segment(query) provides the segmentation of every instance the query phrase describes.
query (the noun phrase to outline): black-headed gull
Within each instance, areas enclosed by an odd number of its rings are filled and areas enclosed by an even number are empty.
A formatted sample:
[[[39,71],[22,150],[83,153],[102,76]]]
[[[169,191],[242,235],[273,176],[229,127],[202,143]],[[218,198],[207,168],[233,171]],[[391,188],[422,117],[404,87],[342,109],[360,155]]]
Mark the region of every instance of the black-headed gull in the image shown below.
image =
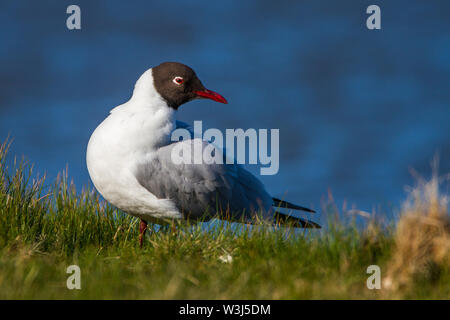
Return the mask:
[[[96,188],[107,201],[129,214],[140,218],[140,243],[141,247],[148,221],[163,224],[178,219],[207,220],[213,217],[231,221],[242,221],[250,223],[257,217],[270,220],[276,223],[291,221],[298,227],[321,228],[316,223],[285,215],[276,211],[273,207],[283,207],[297,210],[314,211],[271,197],[257,178],[238,164],[194,164],[174,163],[171,156],[173,148],[185,144],[207,147],[209,143],[197,138],[175,142],[170,139],[172,132],[177,128],[186,125],[175,120],[176,111],[182,104],[198,98],[205,98],[227,104],[226,99],[216,92],[206,89],[190,67],[177,62],[166,62],[148,70],[137,80],[131,99],[127,102],[118,106],[111,111],[109,116],[97,127],[90,139],[87,150],[87,165],[90,176]]]

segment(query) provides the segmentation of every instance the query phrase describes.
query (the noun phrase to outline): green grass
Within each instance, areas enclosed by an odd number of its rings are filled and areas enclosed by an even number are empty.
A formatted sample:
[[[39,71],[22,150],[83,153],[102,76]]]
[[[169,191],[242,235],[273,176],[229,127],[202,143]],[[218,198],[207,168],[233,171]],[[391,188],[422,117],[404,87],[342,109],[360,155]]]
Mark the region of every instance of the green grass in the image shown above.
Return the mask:
[[[263,225],[250,231],[245,227],[232,228],[229,224],[216,224],[210,227],[182,225],[173,233],[170,228],[154,232],[146,238],[143,250],[138,247],[138,221],[99,200],[95,191],[87,190],[78,193],[63,174],[55,183],[48,185],[44,178],[33,180],[30,166],[23,162],[10,168],[6,167],[6,143],[0,151],[0,299],[274,299],[298,299],[325,298],[329,299],[430,298],[449,299],[449,265],[438,265],[438,275],[427,276],[427,272],[416,274],[407,287],[400,290],[369,290],[366,286],[366,268],[374,263],[382,268],[382,278],[387,271],[395,249],[395,227],[382,227],[374,223],[362,230],[333,218],[326,229],[306,233],[290,232],[284,228],[275,228]],[[67,277],[66,268],[74,263],[81,268],[81,290],[69,290],[66,286]],[[229,255],[232,261],[222,261]]]

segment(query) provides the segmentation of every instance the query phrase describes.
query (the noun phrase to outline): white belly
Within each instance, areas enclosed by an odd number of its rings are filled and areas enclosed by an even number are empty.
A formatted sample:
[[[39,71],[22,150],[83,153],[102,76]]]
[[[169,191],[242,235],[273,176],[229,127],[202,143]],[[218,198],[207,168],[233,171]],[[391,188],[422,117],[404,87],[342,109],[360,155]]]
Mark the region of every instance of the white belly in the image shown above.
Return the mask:
[[[155,145],[163,143],[163,135],[169,136],[165,131],[170,133],[172,129],[168,123],[161,133],[161,136],[149,135],[149,132],[156,132],[151,126],[155,121],[146,120],[146,114],[118,114],[114,113],[102,122],[91,136],[87,149],[87,167],[94,186],[107,201],[127,213],[145,220],[155,221],[171,219],[181,219],[182,215],[170,199],[159,199],[138,183],[134,175],[134,169],[136,164],[150,158]]]

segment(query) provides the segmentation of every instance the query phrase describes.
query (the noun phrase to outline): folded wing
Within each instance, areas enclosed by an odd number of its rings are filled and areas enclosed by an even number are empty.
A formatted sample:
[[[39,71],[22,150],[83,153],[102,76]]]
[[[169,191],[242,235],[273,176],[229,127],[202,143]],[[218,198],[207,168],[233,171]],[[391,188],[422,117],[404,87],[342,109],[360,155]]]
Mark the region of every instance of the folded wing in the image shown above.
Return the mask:
[[[194,164],[194,158],[198,158],[199,155],[192,154],[196,147],[204,150],[210,143],[197,139],[176,142],[160,148],[149,161],[138,166],[135,173],[139,183],[158,198],[171,199],[186,218],[197,219],[203,218],[207,220],[217,214],[230,220],[246,220],[251,221],[256,213],[261,213],[268,218],[273,218],[273,214],[270,210],[273,203],[272,199],[258,179],[240,165],[234,164],[205,164]],[[178,163],[172,160],[175,154],[181,150],[188,150],[192,150],[190,163]],[[213,152],[222,152],[216,148]]]

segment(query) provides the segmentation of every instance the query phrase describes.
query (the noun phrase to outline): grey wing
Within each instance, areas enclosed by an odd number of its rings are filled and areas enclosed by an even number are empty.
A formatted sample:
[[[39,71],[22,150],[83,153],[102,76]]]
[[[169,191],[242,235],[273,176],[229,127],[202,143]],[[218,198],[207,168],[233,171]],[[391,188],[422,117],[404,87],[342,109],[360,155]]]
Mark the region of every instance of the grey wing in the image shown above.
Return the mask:
[[[261,182],[249,172],[237,164],[222,164],[218,163],[208,164],[194,164],[184,163],[176,164],[172,159],[172,151],[181,144],[190,145],[192,150],[195,143],[199,144],[204,148],[210,144],[199,139],[193,139],[170,144],[158,150],[152,160],[137,167],[136,176],[140,184],[157,197],[161,199],[171,199],[183,215],[194,219],[203,218],[209,219],[216,214],[225,214],[234,221],[242,218],[250,220],[255,214],[261,212],[265,215],[273,215],[270,210],[272,205],[272,200],[270,196],[265,190]],[[217,148],[215,152],[220,152]]]

